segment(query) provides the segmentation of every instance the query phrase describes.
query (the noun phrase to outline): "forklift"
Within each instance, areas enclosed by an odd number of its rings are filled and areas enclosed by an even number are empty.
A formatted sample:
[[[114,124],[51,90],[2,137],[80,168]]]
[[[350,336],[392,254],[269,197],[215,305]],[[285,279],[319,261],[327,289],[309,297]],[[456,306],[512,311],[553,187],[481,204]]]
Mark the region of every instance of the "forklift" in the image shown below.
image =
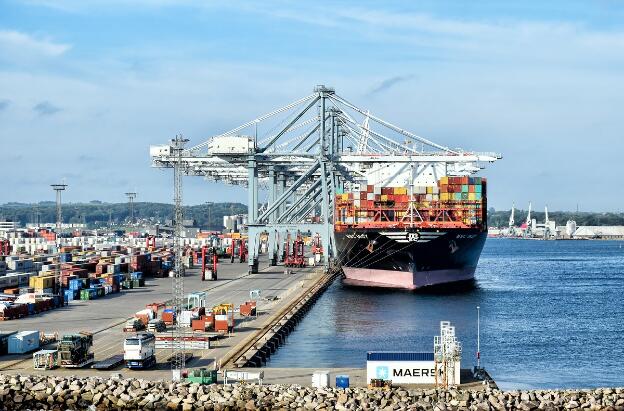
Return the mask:
[[[292,251],[290,255],[286,255],[284,263],[288,267],[297,267],[301,268],[305,266],[304,249],[304,243],[301,235],[297,235],[297,236],[292,245]]]
[[[208,280],[213,281],[217,281],[217,274],[218,258],[217,251],[215,247],[209,247],[204,245],[201,250],[202,277],[202,281],[206,281]]]

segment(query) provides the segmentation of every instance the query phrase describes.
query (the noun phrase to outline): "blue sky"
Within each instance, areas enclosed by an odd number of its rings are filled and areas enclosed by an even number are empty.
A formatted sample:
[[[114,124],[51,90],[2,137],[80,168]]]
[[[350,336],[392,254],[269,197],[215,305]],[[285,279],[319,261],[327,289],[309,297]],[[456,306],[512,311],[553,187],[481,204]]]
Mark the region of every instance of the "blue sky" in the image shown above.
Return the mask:
[[[165,143],[180,131],[195,144],[310,93],[315,84],[329,84],[349,100],[394,123],[441,144],[471,150],[501,152],[505,158],[484,171],[490,182],[488,204],[500,209],[533,201],[534,207],[567,210],[623,211],[622,181],[624,82],[624,4],[620,1],[515,1],[297,2],[293,1],[225,2],[186,0],[56,0],[0,0],[0,156],[4,178],[0,202],[53,200],[50,184],[65,179],[70,186],[65,201],[125,201],[124,192],[136,189],[139,201],[172,201],[171,172],[149,168],[148,145]],[[190,178],[185,179],[185,202],[246,200],[245,191]]]

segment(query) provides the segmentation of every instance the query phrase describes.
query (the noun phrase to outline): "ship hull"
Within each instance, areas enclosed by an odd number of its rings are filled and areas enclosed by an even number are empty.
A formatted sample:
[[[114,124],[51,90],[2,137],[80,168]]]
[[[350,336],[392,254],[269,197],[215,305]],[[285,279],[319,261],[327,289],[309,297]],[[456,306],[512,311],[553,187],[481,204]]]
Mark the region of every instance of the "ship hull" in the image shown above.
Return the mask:
[[[344,282],[351,285],[362,286],[399,288],[413,290],[425,287],[450,285],[473,280],[478,261],[487,236],[487,231],[475,228],[470,229],[421,230],[417,231],[358,229],[346,229],[336,233],[338,254],[345,276]]]

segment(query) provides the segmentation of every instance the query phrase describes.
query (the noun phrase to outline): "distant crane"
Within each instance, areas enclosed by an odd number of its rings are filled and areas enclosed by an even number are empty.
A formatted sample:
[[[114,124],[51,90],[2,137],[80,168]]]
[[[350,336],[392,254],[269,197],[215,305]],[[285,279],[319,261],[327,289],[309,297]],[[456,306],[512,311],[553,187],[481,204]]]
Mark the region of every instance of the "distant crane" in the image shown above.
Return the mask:
[[[556,236],[556,227],[555,222],[550,220],[548,213],[548,208],[549,207],[545,206],[545,220],[543,224],[536,224],[536,228],[543,228],[543,238],[546,239]]]
[[[508,235],[513,237],[516,233],[515,226],[515,203],[512,203],[512,207],[510,216],[508,224]]]
[[[525,229],[524,236],[529,238],[532,234],[532,227],[531,212],[532,204],[533,203],[529,202],[528,214],[527,215],[525,223],[526,228]]]

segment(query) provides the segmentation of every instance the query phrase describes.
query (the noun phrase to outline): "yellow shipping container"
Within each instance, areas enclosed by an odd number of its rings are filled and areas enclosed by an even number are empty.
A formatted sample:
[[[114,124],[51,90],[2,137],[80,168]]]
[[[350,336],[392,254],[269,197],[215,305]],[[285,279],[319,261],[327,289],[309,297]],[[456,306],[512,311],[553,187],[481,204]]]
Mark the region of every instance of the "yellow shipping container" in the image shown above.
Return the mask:
[[[388,197],[387,195],[383,195],[382,193],[381,197],[381,201],[388,201]]]
[[[39,289],[52,288],[54,285],[54,276],[33,276],[29,278],[29,286],[32,288]]]
[[[440,185],[448,185],[448,176],[443,176],[445,177],[441,177],[439,181]]]
[[[474,201],[476,200],[476,196],[475,193],[468,193],[468,200],[470,201]]]
[[[426,193],[429,194],[433,194],[433,187],[431,186],[427,186],[426,189]]]
[[[440,193],[440,200],[443,201],[449,201],[449,193]]]
[[[401,195],[407,195],[407,188],[405,187],[395,187],[394,192],[394,194]]]
[[[342,200],[348,200],[348,193],[343,193],[342,196]]]

